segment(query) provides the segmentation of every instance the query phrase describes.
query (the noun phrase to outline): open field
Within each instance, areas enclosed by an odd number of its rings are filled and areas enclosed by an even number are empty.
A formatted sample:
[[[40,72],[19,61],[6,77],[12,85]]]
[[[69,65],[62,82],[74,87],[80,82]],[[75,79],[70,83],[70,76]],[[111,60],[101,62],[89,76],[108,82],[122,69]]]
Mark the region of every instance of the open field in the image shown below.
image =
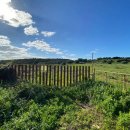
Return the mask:
[[[130,64],[94,64],[95,72],[95,76],[96,80],[103,81],[109,83],[111,83],[115,85],[120,85],[129,87],[130,85]]]
[[[130,63],[126,64],[123,64],[119,63],[121,64],[115,63],[110,64],[102,63],[93,63],[93,68],[95,68],[95,70],[99,70],[105,72],[103,71],[112,72],[123,73],[130,74]],[[86,65],[91,67],[92,69],[92,63],[87,63],[85,64],[74,64],[72,65],[76,66],[79,65],[77,66],[82,66]]]
[[[111,64],[106,64],[94,63],[94,68],[97,70],[105,71],[112,72],[123,73],[130,74],[130,64],[119,64],[115,63]],[[93,65],[91,64],[87,64],[91,66]]]

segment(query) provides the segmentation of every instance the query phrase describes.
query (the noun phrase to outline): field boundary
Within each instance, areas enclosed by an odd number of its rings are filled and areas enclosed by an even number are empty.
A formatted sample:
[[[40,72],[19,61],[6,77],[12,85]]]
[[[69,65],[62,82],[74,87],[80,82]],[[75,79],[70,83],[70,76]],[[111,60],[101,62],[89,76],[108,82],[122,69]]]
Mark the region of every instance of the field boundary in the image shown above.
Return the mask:
[[[84,81],[88,80],[92,78],[90,71],[90,66],[83,66],[65,65],[28,65],[21,65],[16,64],[11,66],[13,69],[18,79],[23,81],[27,81],[34,84],[39,84],[49,86],[61,86],[59,87],[67,86],[81,82],[86,82]]]

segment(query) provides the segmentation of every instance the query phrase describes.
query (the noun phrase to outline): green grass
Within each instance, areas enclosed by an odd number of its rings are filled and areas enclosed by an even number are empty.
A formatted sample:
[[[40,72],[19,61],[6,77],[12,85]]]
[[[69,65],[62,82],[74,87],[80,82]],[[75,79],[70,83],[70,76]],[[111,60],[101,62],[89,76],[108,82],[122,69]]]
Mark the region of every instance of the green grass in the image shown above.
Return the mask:
[[[114,72],[123,73],[130,74],[130,64],[119,64],[115,63],[111,64],[105,64],[95,63],[94,66],[95,69],[98,70],[105,71]],[[91,65],[90,63],[89,65]]]
[[[114,72],[123,73],[130,74],[130,63],[126,64],[116,63],[109,64],[103,63],[94,63],[93,66],[96,70],[106,71],[110,72]],[[90,66],[92,70],[92,63],[90,64],[91,63],[87,63],[85,64],[72,64],[75,66],[84,66],[82,65]]]
[[[15,86],[2,86],[1,84],[0,91],[0,130],[129,130],[130,128],[130,111],[129,113],[130,107],[130,88],[125,89],[121,86],[113,86],[100,82],[88,81],[85,83],[77,84],[76,86],[66,87],[61,88],[55,87],[49,87],[24,83],[19,84]]]

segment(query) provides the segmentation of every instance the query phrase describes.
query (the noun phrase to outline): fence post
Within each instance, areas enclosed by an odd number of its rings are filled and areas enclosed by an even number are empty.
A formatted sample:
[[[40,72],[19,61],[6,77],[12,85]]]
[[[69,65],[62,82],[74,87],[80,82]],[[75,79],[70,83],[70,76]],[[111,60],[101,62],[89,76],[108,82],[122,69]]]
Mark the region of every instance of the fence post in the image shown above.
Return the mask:
[[[62,87],[63,83],[62,85],[63,79],[63,68],[61,64],[60,69],[60,87]]]
[[[66,73],[67,71],[66,77],[67,75],[67,87],[69,84],[69,66],[67,64],[67,70]]]
[[[74,84],[76,80],[74,79],[76,78],[75,74],[76,70],[75,72],[75,66],[73,66],[73,82]]]
[[[70,66],[70,86],[72,83],[72,66]]]
[[[67,69],[66,68],[66,64],[64,67],[64,86],[66,86],[66,80],[67,82],[66,77]]]
[[[84,73],[84,66],[82,66],[82,81],[83,83],[85,81],[84,76],[85,78]]]
[[[27,81],[27,72],[28,74],[27,69],[27,65],[25,65],[25,81]]]
[[[54,64],[54,86],[56,86],[56,66]]]
[[[88,66],[88,79],[90,79],[90,66]]]
[[[48,83],[49,81],[48,85],[51,86],[52,85],[51,81],[52,75],[52,66],[50,64],[48,67],[48,72],[49,76],[48,76],[49,78]]]
[[[76,83],[78,83],[78,76],[79,78],[78,73],[78,66],[76,66]]]
[[[39,77],[39,84],[41,84],[41,65],[39,63],[39,75],[38,73]]]
[[[89,67],[85,66],[85,81],[88,80],[88,68]]]

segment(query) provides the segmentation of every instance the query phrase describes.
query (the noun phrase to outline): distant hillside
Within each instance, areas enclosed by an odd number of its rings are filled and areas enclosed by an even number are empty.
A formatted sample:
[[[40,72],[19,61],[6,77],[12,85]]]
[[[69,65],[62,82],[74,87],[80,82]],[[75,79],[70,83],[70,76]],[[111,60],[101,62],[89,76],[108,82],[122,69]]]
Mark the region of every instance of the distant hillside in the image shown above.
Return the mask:
[[[80,58],[79,59],[74,61],[76,63],[91,63],[92,61],[98,63],[103,63],[107,64],[118,63],[125,64],[130,63],[130,57],[100,57],[102,58],[98,58],[93,60],[89,59],[88,61],[88,59],[84,59]]]
[[[32,58],[34,59],[24,59],[10,60],[2,60],[1,59],[0,64],[9,64],[7,63],[16,64],[60,64],[73,63],[73,60],[65,59],[38,59]]]
[[[75,63],[79,64],[90,63],[93,61],[90,59],[86,59],[80,58],[76,60],[64,59],[57,59],[59,58],[53,59],[48,59],[50,58],[46,59],[40,59],[34,58],[32,59],[25,59],[9,60],[2,60],[1,59],[0,64],[66,64]],[[100,63],[110,64],[115,63],[120,63],[125,64],[130,63],[130,57],[103,57],[95,59],[94,58],[93,62]]]

